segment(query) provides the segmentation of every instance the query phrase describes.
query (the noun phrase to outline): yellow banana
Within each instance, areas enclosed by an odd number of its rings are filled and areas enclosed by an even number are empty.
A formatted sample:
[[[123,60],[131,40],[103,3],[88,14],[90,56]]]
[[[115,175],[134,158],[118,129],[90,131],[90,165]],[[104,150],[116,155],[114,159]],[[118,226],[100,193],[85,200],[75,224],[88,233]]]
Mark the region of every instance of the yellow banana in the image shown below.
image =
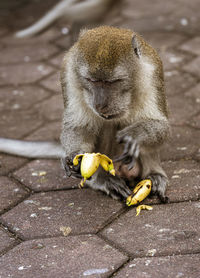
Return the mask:
[[[136,215],[137,217],[140,213],[140,212],[142,209],[151,210],[153,209],[153,207],[148,205],[139,205],[138,207],[137,205],[136,211]]]
[[[129,195],[126,201],[126,204],[129,206],[137,204],[142,201],[150,194],[151,190],[152,183],[150,179],[145,179],[147,180],[143,180],[137,184],[133,191],[133,194]]]
[[[84,154],[80,154],[74,157],[73,162],[74,166],[78,165],[79,161],[79,158],[82,157],[81,165],[81,169],[80,170],[83,177],[83,178],[81,181],[80,186],[83,187],[85,181],[93,175],[97,170],[100,164],[102,166],[104,170],[110,172],[110,174],[115,175],[115,172],[112,160],[105,155],[104,154],[96,153],[86,153]]]

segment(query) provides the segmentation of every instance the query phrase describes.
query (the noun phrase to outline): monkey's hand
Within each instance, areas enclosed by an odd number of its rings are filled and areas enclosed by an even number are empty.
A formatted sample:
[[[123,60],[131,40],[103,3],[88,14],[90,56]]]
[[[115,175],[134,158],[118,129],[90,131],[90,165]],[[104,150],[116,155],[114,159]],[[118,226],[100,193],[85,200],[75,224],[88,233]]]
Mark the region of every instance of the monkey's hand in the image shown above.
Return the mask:
[[[121,156],[120,156],[115,159],[114,158],[114,162],[119,162],[120,160],[122,164],[124,164],[128,165],[128,170],[130,170],[133,168],[136,161],[139,155],[139,145],[137,141],[130,136],[128,135],[124,135],[123,132],[118,132],[117,137],[117,142],[121,144],[122,142],[124,145],[124,150]]]
[[[81,157],[79,158],[79,162],[77,166],[75,166],[73,165],[73,161],[74,157],[79,153],[73,153],[69,156],[65,156],[67,157],[61,159],[61,162],[63,167],[65,171],[67,176],[69,177],[71,176],[76,178],[80,178],[81,179],[82,177],[80,171]]]

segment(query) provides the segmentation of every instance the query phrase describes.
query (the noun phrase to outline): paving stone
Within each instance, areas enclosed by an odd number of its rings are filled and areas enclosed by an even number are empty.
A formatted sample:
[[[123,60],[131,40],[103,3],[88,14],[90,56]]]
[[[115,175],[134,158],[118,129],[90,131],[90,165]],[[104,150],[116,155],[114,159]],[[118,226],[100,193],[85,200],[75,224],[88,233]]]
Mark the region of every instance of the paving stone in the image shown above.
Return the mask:
[[[127,17],[121,22],[119,27],[123,28],[127,28],[135,31],[141,34],[142,35],[147,33],[148,32],[156,32],[160,31],[161,32],[164,30],[174,30],[174,20],[169,21],[169,17],[164,15],[159,15],[161,16],[152,17],[154,16],[136,18],[136,16],[133,21],[133,16],[131,17]]]
[[[163,167],[165,170],[169,178],[169,185],[167,191],[167,195],[169,198],[171,202],[187,201],[192,200],[198,200],[200,197],[200,163],[197,162],[192,160],[181,160],[179,161],[171,161],[165,162],[163,163]]]
[[[51,95],[50,94],[47,90],[46,90],[35,85],[29,85],[25,86],[18,86],[14,87],[12,86],[0,88],[0,111],[3,110],[16,110],[20,109],[21,110],[28,109],[34,105],[32,104],[34,104],[41,101]]]
[[[42,127],[38,129],[30,135],[24,139],[34,141],[40,140],[43,141],[56,141],[58,142],[60,137],[61,131],[61,121],[57,121],[59,122],[52,122],[48,124],[43,125]]]
[[[162,278],[181,277],[196,278],[200,276],[200,271],[199,267],[200,255],[198,254],[194,254],[192,255],[184,255],[160,257],[150,258],[140,258],[133,260],[124,268],[117,273],[118,274],[113,277],[118,278],[130,277],[139,278],[148,278],[146,277]]]
[[[27,64],[9,65],[0,66],[0,85],[10,85],[8,84],[15,85],[24,84],[36,82],[53,71],[51,67],[43,63],[25,63]]]
[[[0,63],[3,64],[23,63],[24,62],[26,63],[31,62],[44,60],[56,53],[58,50],[55,46],[45,43],[40,42],[42,43],[38,44],[21,45],[6,47],[3,48],[0,53]]]
[[[177,160],[191,158],[193,154],[198,151],[198,149],[200,146],[199,137],[200,139],[200,130],[195,130],[195,129],[183,126],[181,127],[176,126],[172,126],[172,134],[171,138],[168,143],[164,146],[161,152],[161,156],[162,160]]]
[[[166,94],[167,96],[171,96],[185,92],[188,89],[192,87],[193,87],[196,82],[196,79],[192,76],[190,74],[186,73],[179,72],[175,70],[171,70],[173,71],[166,71],[165,74],[165,80]]]
[[[60,77],[60,73],[59,71],[57,72],[46,79],[43,80],[39,83],[42,85],[46,88],[52,91],[60,93],[61,92]]]
[[[11,27],[18,30],[20,29],[24,29],[26,28],[35,22],[47,12],[53,5],[57,4],[57,1],[55,0],[50,0],[47,2],[40,2],[40,3],[33,1],[29,1],[28,5],[22,5],[20,8],[13,11],[13,17],[16,19],[15,22],[10,22]]]
[[[59,189],[72,188],[78,187],[79,181],[78,179],[68,178],[66,177],[65,172],[62,168],[60,160],[34,160],[26,165],[15,172],[14,171],[14,176],[24,184],[34,191],[42,191]]]
[[[24,110],[18,110],[4,111],[0,112],[0,116],[1,120],[0,123],[1,137],[18,138],[22,138],[23,136],[27,136],[30,132],[41,126],[43,122],[42,117],[38,112],[40,112],[36,109]]]
[[[177,45],[184,41],[186,37],[183,35],[178,33],[166,32],[148,32],[145,34],[144,32],[143,35],[144,39],[153,47],[160,50],[161,51],[166,51],[167,48],[176,46]]]
[[[110,217],[117,215],[123,204],[112,199],[104,195],[100,192],[96,192],[90,189],[76,189],[72,190],[40,193],[35,194],[2,216],[1,217],[2,222],[12,230],[19,234],[21,238],[28,239],[38,237],[57,236],[63,234],[60,230],[61,227],[71,227],[71,234],[90,233],[94,233],[104,226]]]
[[[200,202],[184,202],[179,203],[160,205],[154,205],[152,211],[142,211],[138,217],[135,216],[135,209],[130,210],[108,226],[105,229],[102,233],[104,237],[113,242],[125,250],[130,254],[135,257],[151,256],[170,255],[178,254],[197,253],[200,251],[199,239],[200,235],[200,227],[197,219],[200,217]]]
[[[189,90],[184,93],[184,97],[185,96],[189,98],[193,98],[196,103],[200,103],[200,83],[197,84]]]
[[[174,11],[175,8],[176,10],[177,4],[178,3],[170,1],[167,3],[163,3],[157,0],[155,0],[153,6],[153,10],[152,7],[152,3],[148,2],[150,1],[145,0],[138,2],[135,0],[125,0],[124,3],[124,8],[122,14],[123,15],[127,17],[131,16],[130,17],[138,19],[142,17],[148,17],[149,15],[153,16],[154,15],[158,16],[160,14],[167,14]]]
[[[57,238],[33,240],[21,243],[0,259],[0,277],[30,278],[41,277],[53,277],[57,278],[76,277],[83,277],[87,276],[96,278],[100,277],[104,278],[108,277],[127,260],[127,257],[100,239],[96,236],[83,235],[74,237],[72,236],[66,238],[62,237]]]
[[[190,120],[189,122],[188,120],[188,124],[196,128],[200,129],[200,114],[196,116],[191,119]]]
[[[36,105],[36,107],[41,115],[41,117],[43,117],[49,120],[53,120],[51,121],[57,120],[61,120],[63,112],[63,99],[61,94],[55,94],[57,95],[53,96],[47,100],[43,102],[40,104]]]
[[[182,125],[185,123],[200,110],[200,102],[198,103],[194,101],[191,97],[187,97],[176,95],[177,96],[169,97],[168,96],[168,101],[170,113],[169,117],[171,124]]]
[[[0,36],[2,39],[2,37],[6,35],[4,34],[7,34],[9,32],[7,27],[5,26],[4,26],[0,28]]]
[[[159,54],[163,63],[163,65],[164,71],[168,71],[173,70],[179,68],[183,69],[182,68],[182,66],[183,66],[193,58],[189,55],[190,54],[186,55],[184,54],[175,50],[167,50],[161,49],[161,51],[159,51]]]
[[[200,162],[200,147],[196,153],[194,158],[198,161]]]
[[[197,37],[193,38],[187,41],[179,47],[182,50],[190,52],[197,55],[200,55],[200,51],[199,47],[200,43],[200,37]]]
[[[21,200],[28,194],[27,191],[26,191],[18,185],[6,177],[0,177],[0,213],[1,213],[5,210],[15,205]]]
[[[59,68],[60,70],[64,56],[63,50],[59,55],[56,56],[49,60],[50,63],[55,66]]]
[[[6,249],[12,246],[14,246],[12,245],[16,242],[13,236],[10,236],[1,226],[0,229],[0,253],[1,253]]]
[[[1,153],[0,154],[0,175],[5,175],[12,171],[12,170],[16,169],[25,164],[26,161],[27,163],[27,159],[14,156],[8,155]]]
[[[65,36],[60,38],[61,39],[56,40],[55,42],[57,46],[61,47],[66,51],[70,48],[72,44],[71,39],[72,41],[72,36],[69,32],[69,34]]]
[[[200,57],[198,57],[194,59],[183,67],[184,70],[193,74],[199,77],[200,77],[199,66],[200,68]]]

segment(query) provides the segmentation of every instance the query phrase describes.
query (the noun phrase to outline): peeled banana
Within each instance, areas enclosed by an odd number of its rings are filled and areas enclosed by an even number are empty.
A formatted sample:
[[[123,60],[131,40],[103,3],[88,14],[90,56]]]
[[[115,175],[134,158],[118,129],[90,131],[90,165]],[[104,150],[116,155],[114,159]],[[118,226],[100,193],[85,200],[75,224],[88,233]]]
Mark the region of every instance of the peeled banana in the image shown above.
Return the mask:
[[[151,210],[153,209],[153,207],[148,205],[139,205],[138,207],[137,205],[136,211],[136,215],[137,217],[140,213],[140,212],[142,209]]]
[[[73,160],[73,163],[75,166],[79,164],[79,158],[83,157],[82,158],[81,163],[81,167],[80,171],[83,178],[81,181],[80,186],[83,187],[85,181],[93,175],[97,170],[100,164],[102,166],[104,170],[109,172],[114,176],[115,176],[115,172],[113,163],[111,159],[105,155],[100,153],[83,153],[85,154],[80,154],[75,156]]]
[[[133,192],[134,193],[127,197],[126,202],[127,205],[129,206],[137,204],[144,200],[150,193],[151,191],[152,183],[150,179],[146,179],[144,180],[143,180],[137,184],[133,191]]]

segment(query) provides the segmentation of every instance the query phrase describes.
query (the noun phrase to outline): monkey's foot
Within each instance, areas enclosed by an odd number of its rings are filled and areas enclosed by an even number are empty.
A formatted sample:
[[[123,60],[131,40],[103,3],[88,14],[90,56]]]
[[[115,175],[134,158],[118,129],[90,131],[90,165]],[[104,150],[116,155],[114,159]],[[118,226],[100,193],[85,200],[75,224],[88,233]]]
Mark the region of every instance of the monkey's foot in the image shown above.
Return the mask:
[[[102,191],[113,198],[113,199],[120,200],[126,199],[131,193],[131,191],[130,189],[125,182],[125,181],[117,176],[110,176],[108,177],[100,177],[102,178],[97,177],[97,179],[89,181],[90,182],[86,181],[87,185],[93,189]]]
[[[165,194],[168,183],[168,179],[162,175],[160,174],[152,174],[145,178],[152,180],[152,193],[158,195],[159,199],[164,203],[168,203],[169,201],[169,199]]]
[[[137,159],[139,155],[139,145],[136,140],[131,137],[132,136],[124,135],[126,136],[120,135],[120,131],[117,136],[117,140],[120,144],[123,143],[124,145],[124,150],[122,154],[122,155],[115,159],[114,158],[114,162],[119,162],[120,160],[122,164],[124,164],[128,165],[128,170],[131,170],[134,166]]]

